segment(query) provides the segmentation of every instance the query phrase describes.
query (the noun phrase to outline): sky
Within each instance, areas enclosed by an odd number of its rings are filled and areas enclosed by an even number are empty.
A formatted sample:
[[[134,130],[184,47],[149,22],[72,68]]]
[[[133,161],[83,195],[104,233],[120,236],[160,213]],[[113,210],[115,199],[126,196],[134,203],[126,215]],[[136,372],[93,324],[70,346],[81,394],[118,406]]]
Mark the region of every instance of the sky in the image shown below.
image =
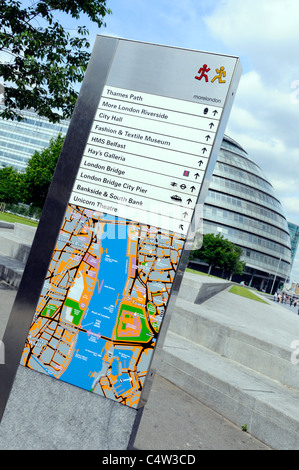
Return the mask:
[[[90,32],[90,38],[92,45],[97,34],[111,35],[128,39],[236,56],[240,57],[243,72],[225,133],[241,144],[251,157],[260,167],[266,177],[273,186],[276,195],[281,202],[286,219],[299,225],[299,96],[299,62],[298,58],[299,30],[299,4],[298,0],[197,0],[107,0],[106,6],[112,10],[112,14],[106,17],[107,27],[100,29],[84,20],[76,20],[78,24],[86,24]],[[299,250],[289,279],[299,282]],[[68,26],[71,30],[75,23],[69,22]]]
[[[107,27],[100,30],[90,27],[92,43],[96,34],[114,35],[123,38],[235,56],[240,57],[243,72],[225,133],[241,144],[255,162],[259,165],[267,179],[272,184],[277,197],[281,202],[287,220],[299,225],[299,59],[298,47],[299,41],[299,0],[253,0],[249,2],[240,0],[107,0],[107,6],[112,10],[112,14],[106,17]],[[299,249],[290,277],[291,281],[299,282]]]

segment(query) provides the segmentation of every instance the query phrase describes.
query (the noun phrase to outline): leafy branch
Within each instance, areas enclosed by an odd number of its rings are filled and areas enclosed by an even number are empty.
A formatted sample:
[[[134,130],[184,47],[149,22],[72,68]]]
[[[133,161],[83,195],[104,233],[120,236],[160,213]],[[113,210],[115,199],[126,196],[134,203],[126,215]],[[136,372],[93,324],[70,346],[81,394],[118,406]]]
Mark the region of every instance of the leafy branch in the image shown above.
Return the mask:
[[[73,36],[65,29],[55,17],[54,14],[64,13],[78,20],[83,13],[100,27],[105,26],[104,17],[112,12],[106,6],[106,0],[39,0],[27,8],[22,8],[22,2],[14,0],[0,0],[0,52],[10,55],[10,60],[0,64],[0,75],[5,83],[5,108],[0,113],[0,117],[8,119],[22,119],[21,110],[32,108],[40,115],[46,117],[52,122],[57,122],[71,116],[78,94],[75,86],[83,80],[90,56],[89,50],[90,44],[88,38],[89,31],[86,26],[77,26],[76,32]],[[33,23],[41,23],[37,26]]]

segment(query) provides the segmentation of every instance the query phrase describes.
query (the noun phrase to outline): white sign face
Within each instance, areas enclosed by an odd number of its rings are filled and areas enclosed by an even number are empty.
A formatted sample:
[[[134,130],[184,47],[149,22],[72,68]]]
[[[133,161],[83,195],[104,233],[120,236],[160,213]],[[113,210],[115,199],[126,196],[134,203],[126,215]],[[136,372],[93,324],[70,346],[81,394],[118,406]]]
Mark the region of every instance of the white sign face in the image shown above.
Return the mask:
[[[126,41],[120,41],[97,110],[71,197],[70,203],[81,205],[90,209],[103,211],[109,214],[187,235],[201,188],[207,166],[211,155],[229,88],[238,62],[237,58]],[[160,82],[156,76],[158,68],[153,66],[156,61],[159,67]]]
[[[118,216],[163,228],[168,230],[187,234],[221,115],[222,108],[193,103],[126,90],[106,86],[103,93],[82,160],[71,198],[71,203],[84,205],[90,209],[102,210],[111,215]]]
[[[100,101],[71,197],[71,203],[84,205],[90,209],[102,210],[111,215],[118,216],[163,228],[168,230],[187,234],[206,168],[211,153],[222,112],[222,108],[218,106],[193,103],[129,90],[106,86]]]

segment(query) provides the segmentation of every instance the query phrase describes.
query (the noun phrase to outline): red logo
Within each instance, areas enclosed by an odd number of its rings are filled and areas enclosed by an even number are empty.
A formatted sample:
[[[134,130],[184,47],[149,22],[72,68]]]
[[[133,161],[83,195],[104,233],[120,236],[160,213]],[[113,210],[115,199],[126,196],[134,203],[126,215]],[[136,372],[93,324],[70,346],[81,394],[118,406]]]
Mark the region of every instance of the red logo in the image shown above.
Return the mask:
[[[210,80],[208,74],[211,70],[206,63],[198,70],[198,75],[194,78],[200,81],[204,78],[206,83]],[[215,69],[216,73],[216,75],[211,79],[211,83],[214,83],[216,79],[217,81],[218,79],[218,83],[226,83],[226,80],[223,80],[226,76],[225,66],[221,66],[218,70],[218,68]]]

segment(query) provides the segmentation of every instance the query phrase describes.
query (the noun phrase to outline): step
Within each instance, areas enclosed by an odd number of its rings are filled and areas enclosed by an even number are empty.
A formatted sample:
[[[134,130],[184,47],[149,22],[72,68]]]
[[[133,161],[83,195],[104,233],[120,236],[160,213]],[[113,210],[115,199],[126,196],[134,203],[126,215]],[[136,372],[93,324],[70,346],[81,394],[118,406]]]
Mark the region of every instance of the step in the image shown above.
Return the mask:
[[[0,254],[0,279],[4,281],[13,287],[17,289],[19,287],[25,266],[25,263],[15,259],[13,259],[7,256]]]
[[[31,247],[30,243],[15,235],[11,231],[5,230],[7,231],[0,231],[0,254],[17,260],[23,263],[27,261]]]
[[[235,424],[241,427],[246,425],[249,433],[274,449],[285,450],[299,450],[299,392],[284,386],[277,382],[236,362],[224,357],[168,330],[163,349],[163,358],[157,370],[159,374]]]
[[[205,276],[198,274],[191,273],[186,271],[183,276],[180,288],[179,293],[180,298],[192,303],[201,303],[209,298],[213,296],[230,286],[234,284],[233,282],[228,282],[222,279]]]
[[[291,360],[292,349],[291,344],[297,339],[298,323],[299,318],[280,306],[278,310],[281,316],[280,324],[275,325],[274,316],[271,312],[273,332],[285,328],[285,332],[278,332],[276,337],[266,335],[264,330],[271,328],[271,323],[267,324],[270,320],[263,311],[265,326],[260,319],[258,327],[262,330],[260,336],[249,325],[245,328],[240,316],[222,318],[226,315],[217,314],[204,306],[197,306],[178,298],[169,326],[171,331],[221,355],[237,362],[285,385],[299,390],[299,367],[293,364]],[[255,316],[253,311],[247,318],[249,322],[255,323]]]

